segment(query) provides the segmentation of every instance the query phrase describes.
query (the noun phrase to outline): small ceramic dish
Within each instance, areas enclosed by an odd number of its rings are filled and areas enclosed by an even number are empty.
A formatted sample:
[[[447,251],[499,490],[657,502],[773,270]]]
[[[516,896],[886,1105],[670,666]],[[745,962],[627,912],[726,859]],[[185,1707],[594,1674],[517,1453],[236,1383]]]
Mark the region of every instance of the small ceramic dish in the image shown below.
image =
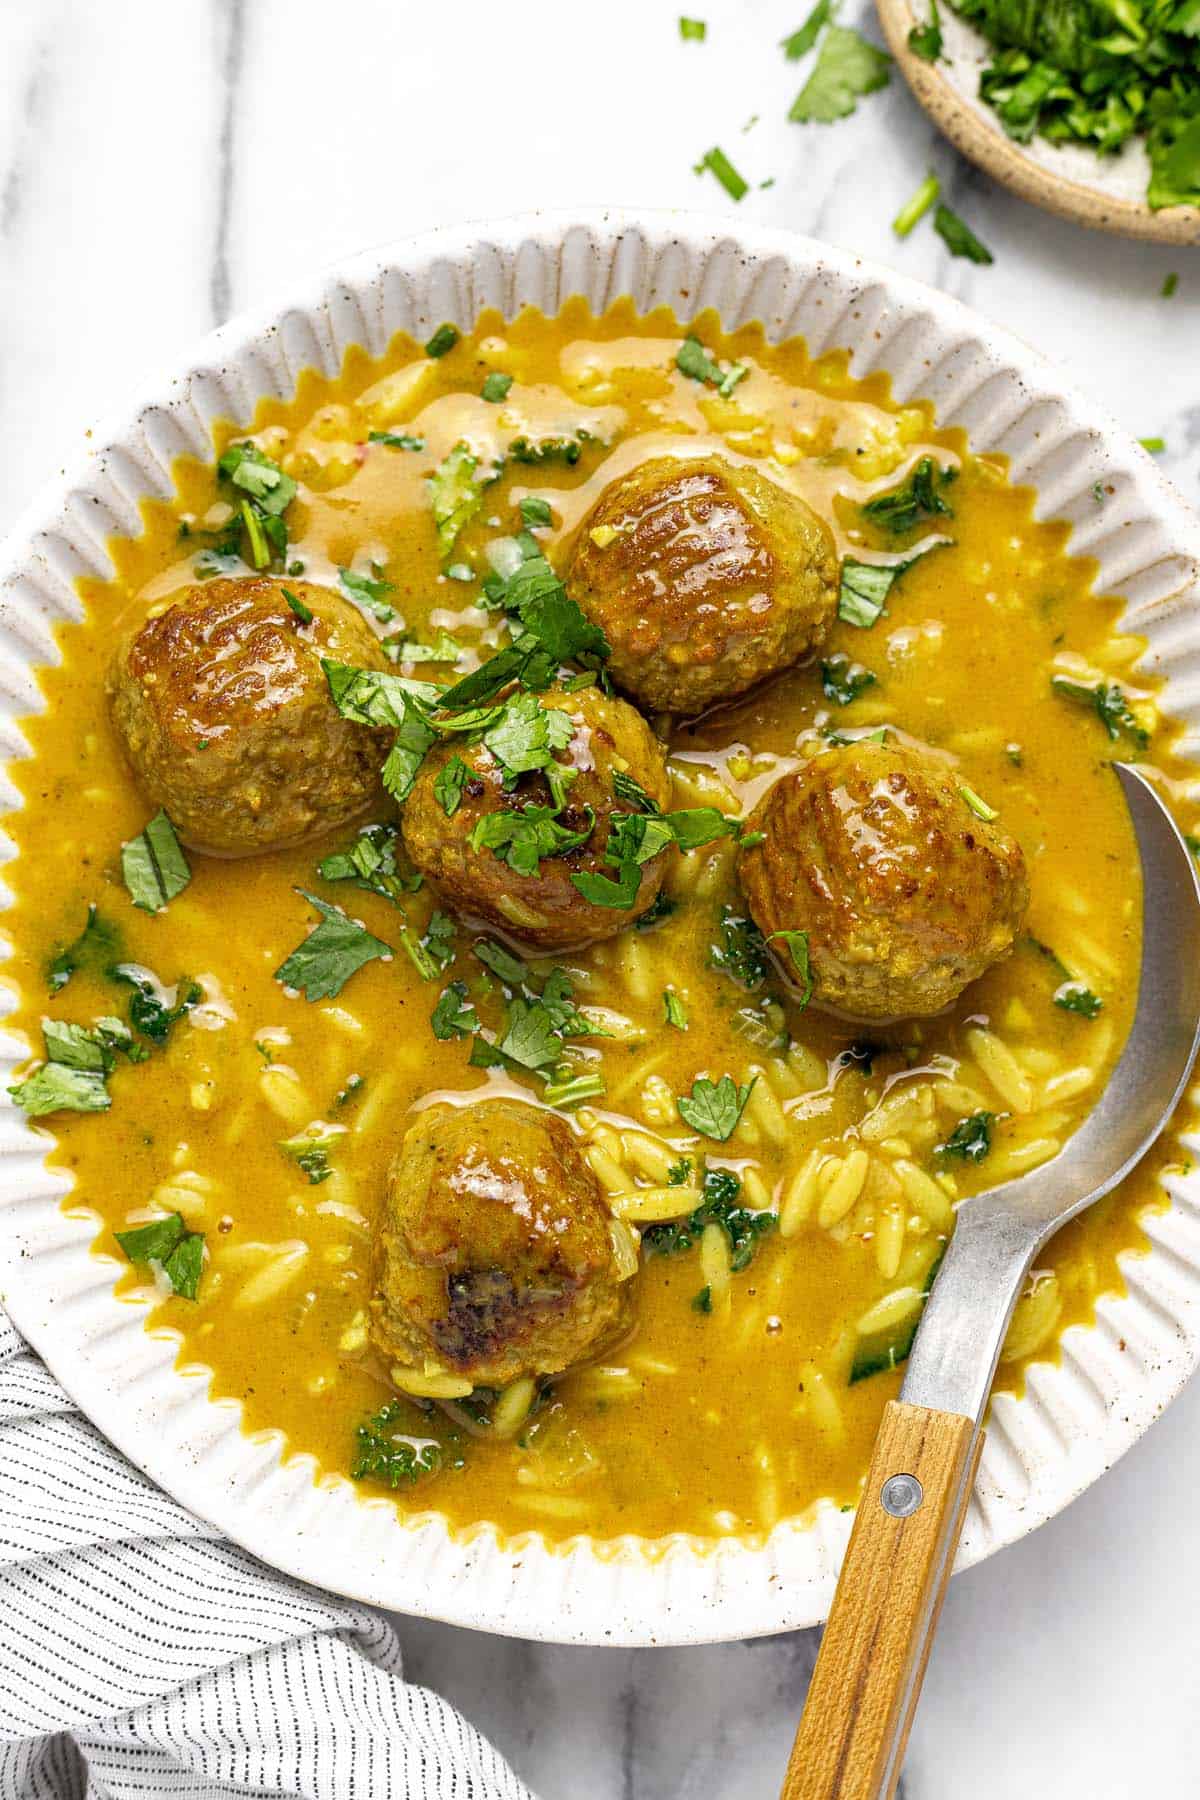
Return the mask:
[[[260,396],[290,396],[307,366],[334,375],[351,344],[380,355],[397,330],[423,341],[442,320],[469,329],[482,308],[555,310],[572,294],[599,310],[628,294],[642,311],[666,305],[684,319],[714,307],[728,329],[759,320],[772,340],[802,334],[815,355],[843,346],[855,377],[887,370],[897,399],[928,398],[943,424],[964,428],[975,448],[1009,457],[1013,479],[1036,488],[1038,515],[1072,522],[1071,550],[1097,560],[1097,590],[1125,596],[1127,626],[1145,636],[1166,709],[1190,725],[1183,754],[1200,755],[1200,527],[1134,440],[1063,383],[1034,352],[950,298],[883,268],[784,232],[738,228],[691,215],[606,212],[529,217],[439,232],[362,254],[210,336],[92,437],[88,455],[35,502],[0,549],[0,761],[27,753],[19,721],[43,704],[35,671],[55,657],[54,624],[81,612],[75,579],[111,576],[108,540],[140,531],[139,502],[172,494],[172,460],[185,453],[211,458],[213,420],[249,421]],[[146,1330],[141,1305],[114,1297],[118,1264],[92,1251],[96,1220],[79,1206],[65,1211],[68,1177],[44,1164],[45,1141],[11,1105],[0,1110],[0,1302],[101,1432],[184,1504],[265,1560],[305,1580],[395,1609],[530,1638],[587,1643],[695,1643],[808,1626],[825,1615],[852,1520],[831,1504],[776,1528],[764,1544],[731,1539],[710,1550],[688,1538],[596,1544],[584,1534],[555,1552],[536,1533],[503,1543],[487,1524],[458,1537],[432,1512],[402,1519],[388,1501],[364,1499],[346,1478],[315,1475],[311,1459],[288,1455],[279,1433],[245,1435],[237,1404],[212,1402],[204,1369],[177,1369],[175,1340]],[[1200,1167],[1170,1178],[1168,1207],[1145,1220],[1149,1253],[1124,1259],[1126,1294],[1101,1299],[1094,1328],[1067,1331],[1059,1360],[1032,1367],[1024,1399],[997,1398],[959,1560],[974,1563],[1050,1518],[1107,1469],[1170,1402],[1200,1359]],[[12,784],[0,782],[0,813],[19,803]],[[26,1051],[11,1039],[0,1045],[10,1068]]]
[[[1023,145],[1008,137],[994,112],[979,97],[979,76],[990,55],[984,39],[946,6],[938,9],[945,50],[936,64],[926,61],[908,48],[909,31],[928,20],[925,0],[875,0],[886,42],[916,99],[944,135],[963,155],[1021,198],[1079,224],[1132,238],[1176,244],[1200,244],[1200,208],[1181,206],[1152,210],[1145,198],[1150,169],[1141,142],[1134,140],[1116,155],[1104,158],[1079,145],[1056,145],[1038,137]]]

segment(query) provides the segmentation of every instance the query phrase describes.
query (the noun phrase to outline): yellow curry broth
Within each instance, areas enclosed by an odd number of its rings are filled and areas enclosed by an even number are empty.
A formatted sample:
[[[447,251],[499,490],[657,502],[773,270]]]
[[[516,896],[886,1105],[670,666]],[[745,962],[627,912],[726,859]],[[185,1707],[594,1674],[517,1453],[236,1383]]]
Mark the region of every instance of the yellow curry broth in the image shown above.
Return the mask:
[[[813,362],[798,341],[769,347],[756,327],[723,337],[712,317],[693,326],[716,356],[748,362],[751,371],[726,399],[674,369],[682,328],[664,311],[639,320],[624,302],[598,320],[572,301],[557,319],[490,317],[440,361],[400,338],[378,362],[352,350],[337,380],[304,374],[293,402],[263,401],[253,435],[302,485],[288,524],[305,579],[337,584],[339,566],[382,566],[411,636],[448,628],[482,654],[504,639],[501,619],[472,605],[477,588],[441,575],[424,479],[461,438],[498,453],[511,437],[592,433],[578,466],[509,464],[454,554],[483,573],[485,543],[516,528],[521,495],[549,497],[557,523],[543,535],[552,561],[604,483],[648,454],[702,445],[766,465],[831,522],[842,553],[885,547],[858,519],[860,502],[895,485],[924,451],[957,468],[947,538],[906,574],[871,631],[838,623],[828,648],[864,662],[878,680],[846,708],[830,702],[815,667],[799,669],[697,724],[668,726],[678,805],[713,804],[741,813],[825,731],[889,726],[946,750],[1024,846],[1033,886],[1029,930],[1104,999],[1094,1020],[1052,1004],[1063,974],[1027,943],[937,1020],[868,1031],[746,991],[710,965],[722,905],[741,910],[728,842],[677,860],[667,883],[678,909],[657,927],[564,959],[580,1002],[617,1015],[619,1036],[572,1044],[571,1060],[604,1071],[606,1098],[572,1116],[591,1148],[623,1159],[636,1130],[650,1163],[620,1166],[632,1189],[663,1152],[740,1172],[745,1203],[782,1205],[788,1230],[764,1237],[750,1266],[710,1285],[698,1250],[643,1261],[637,1328],[602,1364],[556,1380],[551,1403],[509,1442],[462,1440],[440,1475],[396,1497],[402,1508],[551,1536],[755,1533],[825,1497],[853,1504],[893,1372],[851,1382],[858,1321],[894,1293],[926,1284],[954,1200],[1051,1151],[1082,1118],[1120,1049],[1135,997],[1141,914],[1135,850],[1099,717],[1050,692],[1051,668],[1118,681],[1149,723],[1153,697],[1129,675],[1141,643],[1115,634],[1119,603],[1093,594],[1094,565],[1066,555],[1067,526],[1034,523],[1031,495],[918,406],[897,407],[882,376],[854,382],[841,354]],[[535,1097],[530,1086],[467,1065],[468,1043],[436,1041],[428,1017],[444,983],[462,978],[489,1027],[500,1019],[500,990],[469,952],[476,935],[460,925],[456,962],[427,983],[402,953],[359,970],[336,1000],[310,1004],[272,979],[313,919],[296,886],[319,892],[398,946],[400,915],[383,897],[316,878],[316,862],[353,835],[230,864],[194,854],[190,886],[154,918],[132,908],[120,877],[120,848],[147,820],[107,718],[103,676],[121,623],[193,578],[194,537],[222,503],[211,467],[183,461],[175,504],[146,503],[144,536],[114,543],[115,581],[82,583],[87,617],[60,630],[63,663],[41,674],[47,709],[26,726],[34,755],[13,771],[26,805],[13,820],[12,980],[32,1047],[44,1012],[86,1023],[123,1005],[104,976],[83,970],[50,1002],[46,960],[80,933],[90,903],[119,928],[124,954],[169,981],[198,978],[205,997],[159,1053],[113,1074],[108,1115],[54,1115],[55,1161],[75,1175],[73,1199],[104,1221],[97,1249],[114,1253],[111,1230],[177,1208],[208,1243],[198,1301],[162,1300],[151,1322],[180,1334],[180,1362],[213,1370],[213,1392],[241,1400],[248,1429],[276,1428],[329,1473],[350,1470],[355,1428],[390,1392],[366,1345],[370,1229],[413,1105],[494,1090]],[[1155,1198],[1165,1150],[1049,1248],[1000,1377],[1005,1386],[1120,1281],[1117,1254],[1143,1244],[1136,1213]],[[697,1141],[672,1106],[699,1073],[762,1083],[729,1143]],[[956,1116],[922,1097],[954,1082],[997,1114],[992,1154],[978,1165],[933,1155]],[[311,1186],[278,1142],[317,1119],[342,1125],[330,1179]],[[874,1172],[847,1212],[826,1220],[829,1168],[865,1142]],[[982,1072],[979,1056],[999,1040],[1031,1096],[1017,1113]],[[924,1216],[894,1172],[912,1166],[941,1192]],[[793,1047],[748,1041],[738,1015],[755,1008]],[[368,443],[368,432],[405,429],[426,439],[421,453]],[[478,396],[489,368],[516,376],[500,406]],[[423,931],[436,902],[426,889],[405,899],[410,926]],[[686,1032],[662,1023],[667,985],[687,1006]],[[442,1435],[447,1421],[410,1409],[414,1436]]]

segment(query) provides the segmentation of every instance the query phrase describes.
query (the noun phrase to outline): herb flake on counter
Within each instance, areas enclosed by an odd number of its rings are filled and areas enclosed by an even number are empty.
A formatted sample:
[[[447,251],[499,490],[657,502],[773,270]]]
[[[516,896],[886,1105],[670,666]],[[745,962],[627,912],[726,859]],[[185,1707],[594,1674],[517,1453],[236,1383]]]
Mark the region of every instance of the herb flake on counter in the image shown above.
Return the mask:
[[[298,990],[311,1002],[336,997],[353,973],[375,958],[394,955],[390,945],[375,937],[338,907],[329,905],[302,888],[295,889],[320,914],[320,923],[274,972],[274,978],[284,986]]]
[[[704,20],[680,16],[678,20],[680,39],[685,42],[703,42],[706,37],[707,26]]]
[[[693,173],[700,174],[710,171],[733,200],[738,203],[749,190],[749,185],[720,147],[714,146],[707,151],[694,166]]]
[[[757,1079],[743,1085],[737,1085],[727,1073],[715,1083],[708,1077],[697,1077],[689,1094],[677,1096],[678,1111],[685,1122],[702,1135],[719,1142],[727,1141],[737,1127]]]
[[[1172,297],[1178,289],[1179,277],[1177,272],[1170,272],[1164,278],[1160,292],[1160,296],[1166,298]]]
[[[858,99],[886,86],[890,78],[891,57],[852,28],[830,23],[825,26],[813,71],[788,112],[789,121],[800,123],[830,123],[851,115],[855,110]]]
[[[433,359],[439,359],[444,356],[458,344],[461,335],[458,328],[453,323],[443,322],[433,333],[424,346],[426,356]]]
[[[161,1269],[176,1296],[193,1301],[197,1298],[204,1258],[204,1234],[189,1231],[181,1215],[174,1213],[145,1225],[114,1233],[116,1240],[130,1262]]]
[[[149,822],[140,834],[126,843],[121,850],[122,876],[134,906],[153,914],[162,911],[168,903],[186,888],[191,879],[191,871],[172,823],[164,811],[160,810]]]
[[[822,29],[830,21],[833,9],[832,0],[818,0],[801,26],[780,43],[786,58],[790,60],[799,60],[813,48]]]
[[[993,255],[962,218],[942,202],[937,206],[934,217],[934,228],[953,256],[964,258],[977,265],[991,265],[994,261]]]
[[[442,1467],[444,1451],[438,1440],[416,1437],[399,1429],[403,1423],[403,1402],[390,1400],[366,1422],[356,1427],[354,1456],[351,1466],[351,1478],[357,1481],[367,1478],[378,1480],[393,1490],[404,1484],[410,1484],[437,1472]]]

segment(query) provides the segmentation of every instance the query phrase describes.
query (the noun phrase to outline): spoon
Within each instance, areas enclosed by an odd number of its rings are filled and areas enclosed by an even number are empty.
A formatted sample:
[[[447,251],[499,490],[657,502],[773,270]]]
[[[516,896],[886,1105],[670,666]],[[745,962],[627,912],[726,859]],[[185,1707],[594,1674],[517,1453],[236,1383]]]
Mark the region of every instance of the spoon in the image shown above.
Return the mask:
[[[899,1399],[887,1405],[782,1790],[781,1800],[889,1800],[893,1796],[982,1447],[984,1411],[1008,1324],[1034,1257],[1054,1231],[1121,1182],[1158,1137],[1185,1091],[1200,1041],[1200,889],[1192,856],[1162,801],[1145,777],[1127,765],[1113,764],[1132,817],[1142,868],[1144,929],[1136,1013],[1122,1055],[1094,1110],[1056,1157],[1029,1173],[964,1201],[914,1341]]]

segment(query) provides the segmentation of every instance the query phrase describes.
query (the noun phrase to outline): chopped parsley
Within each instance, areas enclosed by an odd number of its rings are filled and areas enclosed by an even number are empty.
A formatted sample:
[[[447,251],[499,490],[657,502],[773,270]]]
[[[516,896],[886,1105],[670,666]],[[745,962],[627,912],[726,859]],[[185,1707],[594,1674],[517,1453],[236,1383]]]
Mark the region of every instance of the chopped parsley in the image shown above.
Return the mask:
[[[493,370],[486,377],[481,388],[481,396],[486,403],[499,404],[505,400],[513,384],[514,379],[512,375]]]
[[[770,934],[767,943],[779,939],[785,943],[800,990],[797,1003],[802,1010],[811,998],[814,984],[809,955],[809,934],[805,931],[781,930]]]
[[[52,996],[61,991],[78,969],[105,975],[122,956],[120,931],[100,915],[95,904],[89,904],[84,929],[72,943],[55,952],[48,962],[46,972],[48,988]]]
[[[978,265],[991,265],[994,260],[992,253],[972,231],[966,223],[943,202],[937,206],[934,216],[934,228],[953,256],[964,258]]]
[[[550,503],[541,496],[523,496],[519,503],[519,510],[523,523],[529,527],[551,526],[553,520],[553,513]]]
[[[458,754],[453,754],[440,770],[434,780],[434,793],[446,817],[453,817],[461,803],[466,785],[470,777],[469,767]]]
[[[391,946],[375,937],[338,907],[329,905],[305,890],[297,888],[299,892],[320,915],[320,923],[274,972],[274,978],[284,986],[300,990],[310,1002],[336,997],[353,974],[371,960],[393,954]]]
[[[890,77],[891,57],[852,28],[827,22],[824,26],[815,67],[788,112],[790,121],[830,123],[854,113],[858,99],[886,86]]]
[[[361,828],[353,843],[345,850],[332,853],[318,862],[318,872],[322,879],[333,882],[351,880],[364,890],[376,893],[398,905],[404,893],[416,891],[422,880],[420,874],[402,875],[397,870],[398,829],[391,823],[374,823]]]
[[[189,1231],[181,1215],[174,1213],[142,1226],[114,1233],[116,1240],[130,1262],[143,1264],[163,1271],[175,1295],[192,1301],[196,1301],[204,1260],[204,1234]]]
[[[136,963],[117,963],[108,973],[113,981],[133,989],[129,1003],[130,1024],[159,1048],[167,1043],[173,1028],[203,997],[199,984],[184,977],[173,987],[167,987],[148,969]]]
[[[528,972],[524,963],[493,940],[485,938],[478,941],[472,946],[473,954],[505,984],[514,989],[521,987],[525,982]]]
[[[423,663],[454,664],[463,652],[463,646],[451,635],[442,629],[431,644],[406,639],[394,644],[390,639],[384,646],[386,652],[393,661],[409,664]]]
[[[749,190],[749,185],[722,150],[716,145],[707,151],[694,166],[694,173],[699,174],[710,171],[733,200],[740,201]]]
[[[1148,746],[1150,734],[1140,725],[1120,687],[1115,684],[1100,682],[1095,688],[1060,675],[1052,675],[1050,685],[1055,693],[1080,705],[1094,709],[1110,739],[1115,741],[1125,732],[1137,749],[1143,750]]]
[[[1103,1001],[1089,988],[1081,982],[1072,980],[1064,983],[1056,990],[1053,996],[1054,1004],[1062,1009],[1079,1015],[1087,1019],[1094,1019],[1103,1008]]]
[[[944,1143],[936,1147],[934,1154],[940,1157],[950,1157],[977,1164],[987,1156],[992,1146],[992,1132],[996,1116],[988,1111],[980,1111],[958,1121]]]
[[[869,687],[876,683],[877,678],[874,673],[849,657],[844,653],[838,652],[820,663],[823,694],[830,700],[841,706],[848,706]]]
[[[555,806],[529,805],[520,810],[508,810],[480,815],[471,833],[470,844],[475,853],[486,847],[519,876],[530,877],[537,875],[540,859],[561,856],[585,843],[594,829],[596,815],[590,806],[583,809],[584,823],[574,831],[558,823]]]
[[[294,1161],[306,1176],[310,1185],[320,1185],[333,1175],[330,1159],[331,1151],[339,1138],[344,1135],[345,1128],[328,1126],[316,1121],[304,1131],[279,1142],[279,1148]]]
[[[676,354],[675,365],[680,372],[691,379],[714,387],[722,398],[728,398],[741,380],[749,374],[748,366],[741,363],[733,363],[724,368],[712,357],[700,340],[690,334],[683,342]]]
[[[432,359],[440,359],[456,346],[460,339],[460,333],[457,327],[449,322],[443,322],[434,332],[424,346],[425,354]]]
[[[719,925],[720,941],[710,949],[709,964],[750,992],[762,985],[768,973],[770,964],[766,941],[753,920],[726,906],[722,908]]]
[[[40,1117],[59,1111],[71,1111],[85,1113],[107,1111],[111,1105],[111,1097],[107,1090],[105,1069],[80,1065],[78,1061],[56,1059],[55,1050],[65,1048],[61,1044],[57,1047],[47,1034],[46,1047],[48,1060],[22,1081],[9,1087],[7,1091],[17,1105],[30,1117]]]
[[[681,1118],[700,1134],[716,1141],[726,1141],[736,1129],[757,1079],[753,1077],[750,1083],[738,1086],[727,1073],[716,1083],[706,1077],[699,1077],[695,1080],[690,1094],[678,1096],[677,1103]]]
[[[173,826],[164,811],[160,810],[137,837],[133,838],[122,847],[121,860],[123,878],[133,904],[150,913],[158,913],[189,884],[191,871]]]

